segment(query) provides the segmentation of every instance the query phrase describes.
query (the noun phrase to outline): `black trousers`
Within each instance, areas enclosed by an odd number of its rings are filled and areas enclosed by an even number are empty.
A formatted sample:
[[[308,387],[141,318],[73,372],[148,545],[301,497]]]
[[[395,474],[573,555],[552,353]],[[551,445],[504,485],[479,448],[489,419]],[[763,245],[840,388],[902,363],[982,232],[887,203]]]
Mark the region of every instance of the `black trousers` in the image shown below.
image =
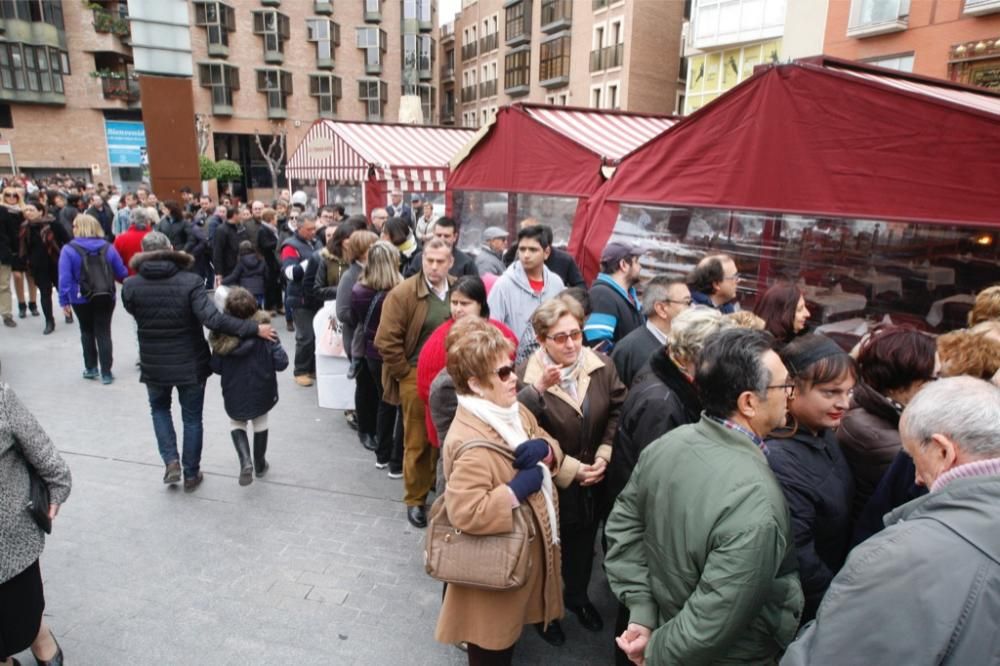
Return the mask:
[[[293,375],[298,376],[309,374],[315,374],[316,369],[315,358],[315,335],[313,327],[313,320],[316,314],[316,310],[306,308],[302,306],[297,306],[294,311],[295,333],[296,348],[295,349]]]
[[[280,268],[276,267],[268,267],[265,274],[265,298],[264,305],[265,309],[272,311],[276,310],[282,305],[282,289],[280,281]]]
[[[508,666],[512,664],[512,660],[515,644],[503,650],[487,650],[471,643],[468,643],[468,662],[469,666]]]
[[[392,470],[397,471],[402,470],[402,439],[400,435],[398,448],[397,448],[395,434],[398,408],[383,401],[384,388],[382,382],[382,361],[378,359],[366,359],[366,365],[376,390],[377,404],[375,423],[376,458],[379,463],[389,463]]]
[[[377,432],[377,418],[379,403],[379,395],[367,362],[361,359],[355,379],[355,398],[356,414],[359,434],[366,434],[376,438]]]
[[[578,607],[589,602],[588,589],[593,566],[595,541],[598,529],[596,519],[592,524],[576,523],[560,526],[560,533],[562,560],[562,570],[564,585],[564,602],[567,607]]]
[[[40,295],[40,304],[46,322],[54,321],[53,311],[52,296],[54,286],[52,278],[48,272],[42,271],[33,272],[33,276]]]
[[[111,322],[115,305],[112,301],[76,304],[72,306],[79,324],[84,361],[86,370],[97,368],[99,362],[102,375],[111,373],[113,357],[111,330]]]

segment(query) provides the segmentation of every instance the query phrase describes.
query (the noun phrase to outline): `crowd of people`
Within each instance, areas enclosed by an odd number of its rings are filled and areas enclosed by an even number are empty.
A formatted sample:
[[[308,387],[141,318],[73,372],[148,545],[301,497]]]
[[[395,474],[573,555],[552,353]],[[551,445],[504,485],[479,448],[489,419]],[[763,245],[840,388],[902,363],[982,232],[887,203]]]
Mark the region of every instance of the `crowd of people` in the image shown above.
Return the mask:
[[[136,190],[106,204],[99,191],[7,187],[0,223],[0,315],[13,327],[12,281],[22,320],[40,298],[48,335],[54,327],[50,291],[80,327],[85,378],[113,382],[110,329],[119,281],[124,308],[135,318],[140,358],[166,483],[199,487],[205,381],[213,371],[219,374],[242,486],[267,473],[267,414],[278,402],[276,374],[291,364],[296,385],[310,388],[316,379],[315,319],[334,309],[355,385],[355,409],[346,413],[376,468],[401,481],[407,520],[418,530],[443,519],[465,538],[515,534],[515,523],[530,524],[529,565],[524,579],[502,591],[446,579],[436,639],[467,651],[469,664],[510,664],[525,624],[556,648],[568,640],[562,621],[568,610],[585,631],[605,632],[605,620],[588,595],[598,554],[619,607],[608,642],[618,664],[801,663],[986,663],[999,653],[995,607],[1000,601],[1000,286],[979,293],[967,328],[938,336],[903,325],[877,325],[851,350],[810,329],[806,297],[796,284],[776,283],[757,297],[753,311],[740,309],[738,264],[730,255],[708,254],[686,275],[643,276],[642,248],[613,239],[601,253],[600,273],[588,287],[571,255],[553,245],[553,231],[538,219],[522,219],[516,232],[489,226],[475,254],[459,250],[460,225],[417,199],[406,205],[400,192],[366,218],[333,205],[314,212],[286,191],[271,205],[228,206],[203,195],[158,203],[148,190]],[[52,653],[51,632],[34,621],[0,640],[0,658],[36,642],[36,654]],[[0,603],[22,594],[40,548],[1,570]],[[53,463],[46,467],[56,506],[68,493],[68,473]],[[269,321],[282,315],[295,335],[294,354],[285,354]],[[175,387],[182,412],[183,444],[179,454],[169,409]],[[15,457],[37,459],[0,439],[0,476]],[[2,517],[0,544],[16,529],[37,536],[23,518]],[[500,566],[493,553],[465,567]]]

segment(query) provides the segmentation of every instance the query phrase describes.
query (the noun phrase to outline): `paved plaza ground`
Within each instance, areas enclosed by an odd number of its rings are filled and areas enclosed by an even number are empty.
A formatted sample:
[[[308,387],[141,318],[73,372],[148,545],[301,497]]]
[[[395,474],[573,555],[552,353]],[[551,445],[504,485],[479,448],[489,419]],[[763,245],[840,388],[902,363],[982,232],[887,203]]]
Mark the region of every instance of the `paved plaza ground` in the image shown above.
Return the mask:
[[[42,337],[42,318],[18,319],[18,329],[0,329],[2,376],[37,416],[72,469],[74,491],[56,520],[41,561],[47,596],[46,618],[63,646],[68,663],[80,666],[131,664],[288,664],[429,665],[466,663],[465,654],[433,640],[442,586],[424,574],[422,563],[423,533],[406,522],[400,480],[387,479],[338,412],[317,408],[315,390],[296,387],[289,370],[279,375],[280,402],[270,416],[270,474],[245,489],[237,485],[237,468],[217,376],[209,380],[205,408],[204,484],[192,495],[164,485],[144,388],[139,382],[132,318],[118,304],[113,325],[116,381],[110,387],[80,378],[83,367],[77,327],[58,323],[55,334]],[[563,621],[569,642],[560,649],[549,647],[527,628],[514,656],[516,664],[610,664],[614,603],[597,566],[591,595],[608,625],[603,634],[586,633],[572,616]],[[281,330],[282,341],[291,356],[294,335]],[[18,656],[25,665],[34,663],[26,652]],[[175,403],[175,422],[180,434],[179,409]]]

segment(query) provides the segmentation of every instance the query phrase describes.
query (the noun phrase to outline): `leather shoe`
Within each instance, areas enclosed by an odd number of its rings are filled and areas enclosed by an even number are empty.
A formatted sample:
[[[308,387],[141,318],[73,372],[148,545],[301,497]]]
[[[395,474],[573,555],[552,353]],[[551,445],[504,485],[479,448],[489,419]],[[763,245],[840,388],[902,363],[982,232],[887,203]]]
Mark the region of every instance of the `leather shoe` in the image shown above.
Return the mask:
[[[423,506],[411,506],[407,508],[407,519],[414,527],[421,528],[425,528],[427,525],[426,512]]]
[[[369,434],[360,434],[359,436],[362,444],[364,448],[368,451],[377,451],[378,446],[373,436]]]
[[[564,645],[566,638],[564,633],[558,620],[554,620],[549,623],[548,627],[543,629],[543,624],[539,623],[534,625],[536,630],[541,638],[550,645],[557,647]]]
[[[203,481],[203,474],[199,471],[195,477],[185,478],[183,485],[184,492],[189,493],[197,489]]]
[[[581,625],[586,629],[593,632],[598,632],[602,631],[604,625],[599,613],[592,603],[588,602],[578,607],[569,607],[568,609],[576,615]]]

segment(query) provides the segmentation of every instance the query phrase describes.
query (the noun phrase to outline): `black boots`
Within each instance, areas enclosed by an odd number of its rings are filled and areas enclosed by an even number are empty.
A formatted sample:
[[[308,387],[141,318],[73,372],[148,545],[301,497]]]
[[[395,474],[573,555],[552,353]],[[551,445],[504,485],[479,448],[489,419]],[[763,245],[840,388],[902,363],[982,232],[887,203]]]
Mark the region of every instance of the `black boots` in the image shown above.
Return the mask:
[[[267,472],[269,465],[265,459],[265,455],[267,450],[268,438],[268,429],[263,431],[254,433],[253,450],[254,471],[257,477],[261,477]]]
[[[36,302],[28,302],[28,308],[33,316],[37,317],[40,314]]]
[[[18,302],[18,310],[19,312],[18,317],[21,319],[25,319],[27,315],[27,304]]]
[[[231,431],[232,438],[238,457],[241,469],[239,479],[239,485],[244,486],[249,485],[252,481],[253,463],[251,457],[249,440],[245,430],[240,429]],[[256,433],[255,435],[255,446],[256,444]]]
[[[43,335],[47,335],[53,333],[55,328],[54,319],[48,318],[46,321],[44,330],[43,331]]]

